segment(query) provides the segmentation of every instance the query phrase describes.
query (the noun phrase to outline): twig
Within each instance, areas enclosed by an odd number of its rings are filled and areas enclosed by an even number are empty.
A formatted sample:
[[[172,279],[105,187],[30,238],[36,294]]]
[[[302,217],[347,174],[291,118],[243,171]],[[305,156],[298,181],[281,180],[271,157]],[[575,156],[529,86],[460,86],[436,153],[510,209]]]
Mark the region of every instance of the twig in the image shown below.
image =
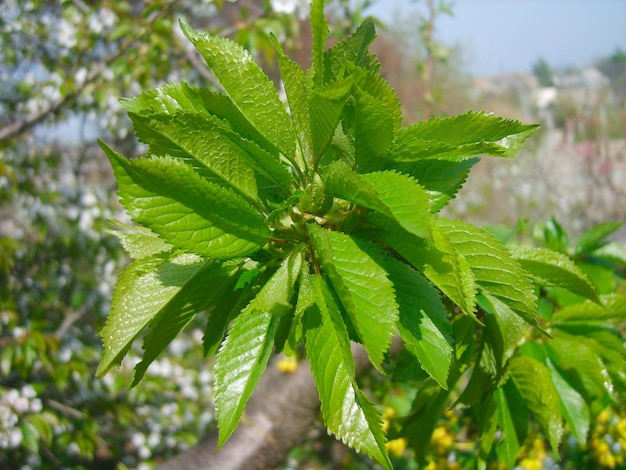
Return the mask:
[[[93,81],[114,61],[124,54],[133,44],[137,40],[132,40],[125,44],[113,54],[107,57],[99,63],[89,72],[81,85],[75,90],[52,102],[45,108],[27,116],[23,120],[14,122],[0,129],[0,142],[14,138],[42,121],[47,117],[58,113],[65,106],[71,103],[86,86]]]
[[[149,32],[150,28],[145,28],[134,38],[123,43],[116,52],[106,57],[100,62],[93,67],[84,80],[75,90],[60,98],[52,102],[45,108],[29,115],[20,121],[16,121],[0,129],[0,142],[8,140],[17,136],[41,122],[48,116],[57,114],[66,106],[70,105],[85,87],[101,75],[108,66],[123,55],[145,35]],[[166,14],[173,7],[173,1],[164,8],[149,15],[147,19],[148,25],[152,24],[156,19]]]
[[[57,411],[63,415],[77,420],[84,420],[88,418],[86,414],[68,406],[57,401],[52,399],[45,399],[45,402],[48,407]]]

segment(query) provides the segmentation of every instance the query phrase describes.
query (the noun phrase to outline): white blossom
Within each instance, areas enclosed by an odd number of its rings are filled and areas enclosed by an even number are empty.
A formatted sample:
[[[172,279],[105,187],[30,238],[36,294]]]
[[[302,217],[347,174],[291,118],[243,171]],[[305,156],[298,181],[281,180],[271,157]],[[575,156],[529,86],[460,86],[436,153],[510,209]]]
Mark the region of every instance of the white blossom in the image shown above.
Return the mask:
[[[116,16],[115,14],[111,9],[107,8],[101,8],[99,12],[99,15],[103,25],[108,29],[109,29],[114,26],[116,20]]]
[[[303,20],[307,17],[309,6],[310,0],[271,0],[271,6],[273,11],[280,14],[292,14],[296,13],[299,19]]]
[[[13,329],[13,337],[18,339],[23,337],[25,336],[27,332],[26,328],[17,326]]]
[[[76,72],[75,76],[75,80],[76,84],[80,86],[84,83],[87,76],[87,71],[85,67],[80,67]]]
[[[98,35],[103,31],[104,27],[104,25],[99,15],[95,13],[94,13],[90,15],[88,20],[88,24],[90,31],[97,35]]]
[[[77,33],[75,26],[66,20],[62,18],[57,22],[57,41],[61,47],[64,47],[69,49],[75,46],[77,42],[76,32]]]
[[[0,448],[16,448],[20,446],[22,442],[23,438],[23,434],[20,428],[12,428],[4,431],[0,431]]]

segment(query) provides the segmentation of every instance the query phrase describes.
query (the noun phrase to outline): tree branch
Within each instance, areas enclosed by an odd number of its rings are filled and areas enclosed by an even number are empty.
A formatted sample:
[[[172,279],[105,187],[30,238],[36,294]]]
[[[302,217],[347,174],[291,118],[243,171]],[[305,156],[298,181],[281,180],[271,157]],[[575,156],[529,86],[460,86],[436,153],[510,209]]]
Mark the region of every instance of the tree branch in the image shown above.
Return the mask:
[[[107,57],[90,70],[82,84],[75,90],[67,94],[52,102],[46,107],[25,117],[24,119],[12,123],[0,129],[0,142],[13,138],[26,131],[42,121],[47,117],[58,113],[66,106],[70,105],[79,94],[86,86],[97,78],[112,62],[124,54],[133,44],[137,40],[132,40],[125,44],[113,54]]]
[[[195,446],[158,466],[156,470],[176,470],[182,468],[193,468],[197,470],[254,470],[271,469],[283,461],[288,451],[305,439],[319,413],[320,403],[317,389],[307,360],[301,361],[296,371],[290,374],[280,372],[274,361],[270,363],[255,392],[248,403],[243,417],[237,429],[218,452],[217,447],[217,433],[210,433]],[[361,345],[353,344],[352,351],[354,357],[357,376],[362,374],[372,367],[365,350]],[[395,338],[392,347],[392,355],[402,346],[399,338]]]
[[[126,41],[113,53],[107,56],[94,66],[92,66],[84,81],[73,91],[50,103],[44,108],[27,116],[23,119],[12,123],[0,129],[0,143],[18,136],[44,120],[48,116],[57,114],[65,107],[70,105],[85,87],[103,73],[105,69],[124,54],[146,34],[151,30],[150,26],[159,18],[167,14],[172,7],[173,1],[166,6],[159,10],[153,12],[148,16],[147,21],[148,27],[132,39]]]

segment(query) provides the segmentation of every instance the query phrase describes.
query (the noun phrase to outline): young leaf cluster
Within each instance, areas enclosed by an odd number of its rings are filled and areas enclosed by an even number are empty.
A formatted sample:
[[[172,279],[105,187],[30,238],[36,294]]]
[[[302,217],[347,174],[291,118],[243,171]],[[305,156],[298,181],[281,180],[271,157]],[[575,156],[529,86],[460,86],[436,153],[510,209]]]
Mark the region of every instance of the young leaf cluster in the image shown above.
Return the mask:
[[[229,40],[200,33],[181,22],[183,33],[195,45],[223,90],[217,92],[175,82],[123,101],[139,139],[149,148],[144,158],[127,159],[103,143],[117,178],[121,202],[135,224],[119,235],[134,260],[118,280],[108,321],[102,332],[104,354],[98,372],[101,376],[121,361],[133,342],[142,335],[144,356],[136,368],[135,385],[154,359],[200,313],[206,321],[204,345],[206,355],[215,355],[215,396],[221,445],[232,433],[274,350],[307,356],[320,395],[323,420],[331,434],[391,469],[380,412],[357,384],[351,342],[361,343],[375,368],[384,373],[393,336],[398,332],[411,365],[429,375],[437,393],[444,397],[474,359],[477,363],[464,397],[468,403],[511,399],[504,391],[513,388],[532,404],[558,402],[551,389],[537,388],[528,375],[533,369],[549,378],[552,370],[540,368],[538,358],[513,356],[529,325],[538,326],[535,287],[528,276],[561,285],[596,302],[601,300],[582,272],[553,250],[512,253],[488,232],[465,222],[445,219],[438,212],[457,194],[479,154],[512,157],[536,127],[478,112],[403,127],[399,99],[381,76],[379,62],[368,48],[375,37],[374,23],[368,19],[350,36],[326,49],[328,29],[321,0],[311,2],[312,68],[306,72],[275,44],[288,107],[281,100],[273,84],[245,50]],[[547,410],[537,418],[549,428],[554,444],[561,432]],[[440,400],[419,404],[428,411],[403,425],[408,433]],[[473,345],[474,328],[483,328],[482,342]]]

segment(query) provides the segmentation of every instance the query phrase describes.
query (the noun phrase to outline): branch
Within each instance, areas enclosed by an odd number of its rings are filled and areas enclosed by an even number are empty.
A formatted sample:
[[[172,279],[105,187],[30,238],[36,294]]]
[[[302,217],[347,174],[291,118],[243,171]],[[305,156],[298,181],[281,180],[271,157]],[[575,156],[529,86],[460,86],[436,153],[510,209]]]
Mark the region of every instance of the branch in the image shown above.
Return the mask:
[[[14,122],[0,129],[0,142],[14,138],[42,121],[48,116],[57,114],[64,107],[72,103],[79,94],[87,85],[93,81],[115,60],[124,54],[133,44],[137,40],[132,40],[123,45],[116,52],[107,57],[95,66],[87,75],[82,84],[73,91],[50,103],[43,109],[27,116],[22,120]]]
[[[304,441],[319,413],[320,404],[318,392],[307,361],[303,359],[294,373],[286,374],[279,371],[274,361],[270,363],[257,388],[247,405],[245,413],[238,427],[230,438],[218,452],[217,447],[217,433],[210,433],[195,446],[158,466],[156,470],[176,470],[182,468],[193,468],[199,470],[257,470],[274,468],[283,461],[289,450]],[[353,344],[352,350],[355,362],[357,376],[372,368],[365,349],[361,346]],[[401,341],[396,337],[392,346],[393,353],[399,349]]]
[[[43,109],[27,116],[22,121],[16,121],[0,129],[0,142],[6,141],[15,137],[26,131],[42,121],[48,116],[57,114],[66,106],[70,105],[89,83],[93,82],[103,71],[124,54],[145,35],[151,30],[150,26],[160,17],[166,15],[173,6],[173,0],[160,10],[152,12],[147,18],[148,26],[134,38],[126,41],[113,53],[107,56],[101,61],[91,68],[84,81],[75,90],[60,98],[50,103]],[[77,8],[82,9],[78,3]]]

